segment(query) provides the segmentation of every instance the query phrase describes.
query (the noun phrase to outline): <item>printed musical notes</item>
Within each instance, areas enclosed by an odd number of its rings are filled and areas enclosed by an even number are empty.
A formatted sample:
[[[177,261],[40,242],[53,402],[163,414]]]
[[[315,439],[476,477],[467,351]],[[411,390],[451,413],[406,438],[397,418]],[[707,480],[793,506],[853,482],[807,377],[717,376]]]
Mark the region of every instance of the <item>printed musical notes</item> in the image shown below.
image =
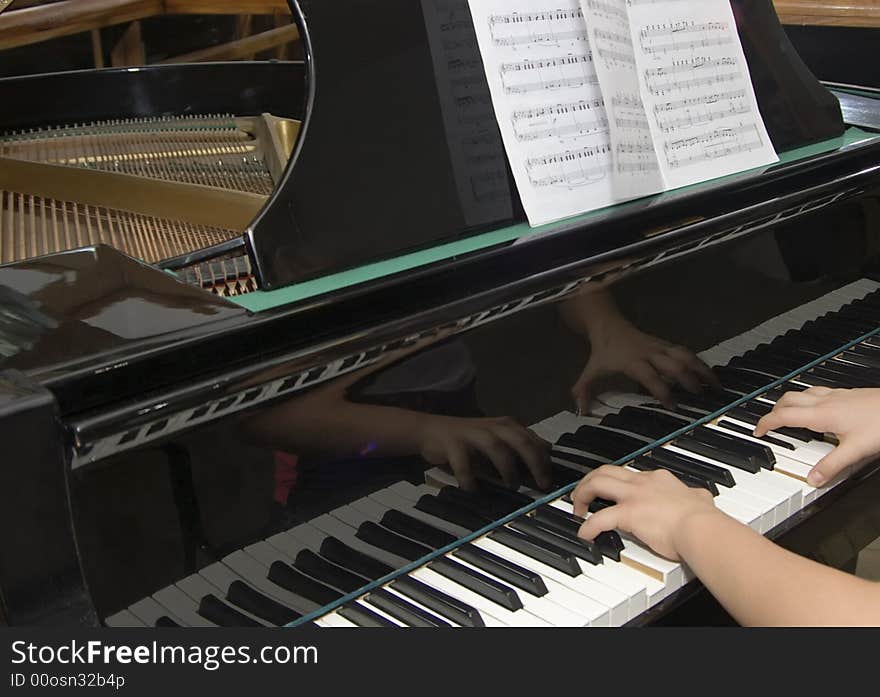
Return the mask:
[[[468,0],[496,114],[520,196],[531,224],[538,225],[573,215],[586,210],[612,204],[615,200],[612,184],[612,153],[608,119],[600,90],[594,55],[590,48],[584,16],[578,0]]]
[[[777,158],[760,115],[729,0],[468,0],[494,107],[512,170],[530,223],[536,225],[603,206],[775,162]]]
[[[729,0],[626,0],[641,92],[666,188],[679,187],[774,162],[778,159],[769,139],[758,108]]]
[[[613,190],[619,201],[663,191],[664,187],[647,117],[641,96],[633,43],[629,25],[625,0],[582,0],[581,4],[590,37],[592,51],[596,57],[596,68],[605,97],[613,152]]]

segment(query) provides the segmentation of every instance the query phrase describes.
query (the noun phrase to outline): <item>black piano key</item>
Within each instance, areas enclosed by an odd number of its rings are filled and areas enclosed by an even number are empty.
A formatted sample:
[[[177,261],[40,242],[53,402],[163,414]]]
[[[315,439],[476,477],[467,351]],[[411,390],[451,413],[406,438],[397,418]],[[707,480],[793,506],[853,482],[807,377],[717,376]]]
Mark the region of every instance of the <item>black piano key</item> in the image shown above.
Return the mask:
[[[642,472],[656,471],[662,469],[671,473],[684,484],[691,488],[700,488],[710,492],[714,496],[718,496],[718,489],[715,482],[701,476],[686,473],[647,457],[643,456],[635,459],[627,465]]]
[[[365,585],[369,580],[332,563],[316,554],[312,550],[304,549],[297,554],[293,564],[294,568],[315,579],[346,593],[352,593]]]
[[[697,394],[689,392],[679,387],[672,387],[672,396],[676,403],[705,411],[708,414],[727,408],[731,404],[741,398],[742,394],[722,388],[707,388]]]
[[[587,562],[594,565],[603,563],[603,558],[601,553],[594,543],[579,538],[575,541],[568,537],[563,537],[547,526],[542,525],[538,520],[527,517],[520,517],[507,525],[517,531],[531,536],[537,539],[542,540]]]
[[[639,460],[647,459],[651,463],[656,463],[673,471],[695,476],[729,488],[735,485],[735,481],[731,472],[724,468],[661,447],[653,450],[647,455],[641,456]]]
[[[428,547],[405,538],[371,521],[366,521],[360,525],[355,534],[360,539],[376,547],[408,560],[414,561],[428,555],[432,550]]]
[[[590,425],[580,426],[574,434],[565,434],[559,439],[559,444],[564,446],[582,450],[588,453],[592,452],[611,461],[620,459],[644,447],[646,443],[641,439],[622,433],[617,433],[606,428]],[[562,439],[568,439],[572,444],[565,443]]]
[[[687,442],[689,448],[693,445],[691,441],[712,447],[720,451],[735,453],[745,461],[771,469],[775,461],[775,457],[770,449],[760,444],[749,441],[702,426],[698,426],[675,441],[676,445]],[[670,414],[662,413],[639,407],[626,407],[618,414],[624,423],[657,433],[656,439],[689,425],[688,419]],[[694,452],[700,452],[695,447]]]
[[[477,568],[489,573],[519,589],[538,597],[546,595],[548,591],[542,577],[536,573],[504,558],[472,545],[465,545],[453,551],[452,555],[466,561]]]
[[[377,608],[409,627],[447,627],[452,626],[447,622],[421,609],[384,590],[378,590],[371,593],[364,598],[364,602]]]
[[[360,627],[396,627],[398,626],[378,614],[356,603],[352,603],[341,608],[336,612],[342,617]]]
[[[441,489],[436,496],[439,501],[468,510],[475,516],[479,517],[485,525],[500,517],[508,514],[520,507],[513,504],[507,499],[489,494],[484,490],[477,494],[468,492],[454,486],[448,486]]]
[[[499,506],[503,504],[508,512],[512,512],[530,504],[533,500],[529,496],[499,485],[487,482],[481,482],[479,493],[490,499],[496,501]]]
[[[182,626],[167,616],[163,615],[163,616],[158,617],[154,624],[155,627],[162,628],[180,627]]]
[[[730,410],[726,414],[733,418],[756,427],[761,418],[772,410],[772,405],[759,402],[752,401]],[[793,427],[778,427],[774,432],[805,443],[815,440],[822,440],[822,435],[803,428]],[[782,394],[771,397],[777,400]]]
[[[671,444],[680,447],[685,450],[751,473],[757,473],[764,467],[772,468],[771,463],[763,458],[759,459],[748,453],[744,454],[736,448],[728,446],[720,447],[715,443],[711,443],[697,438],[691,434],[674,440]]]
[[[574,578],[582,573],[577,561],[573,555],[559,548],[528,535],[508,529],[497,529],[488,534],[488,538],[556,569]]]
[[[439,615],[459,625],[469,627],[481,627],[486,626],[478,610],[440,590],[436,589],[421,581],[408,577],[402,577],[391,582],[389,586],[398,592],[409,597]]]
[[[775,455],[771,449],[763,444],[744,439],[732,433],[725,433],[718,430],[700,426],[687,435],[688,440],[692,439],[726,453],[734,453],[751,465],[756,465],[760,468],[773,470],[776,460]]]
[[[458,540],[455,536],[434,527],[402,512],[395,510],[389,510],[383,516],[380,522],[382,526],[398,534],[403,535],[432,548],[437,549],[448,546]]]
[[[839,359],[849,361],[854,364],[865,366],[875,372],[880,372],[880,357],[876,358],[860,351],[858,346],[839,354]]]
[[[269,597],[264,595],[245,583],[237,580],[231,583],[226,594],[226,599],[234,605],[276,626],[283,626],[300,618],[301,614]]]
[[[558,459],[575,466],[580,470],[582,474],[586,474],[591,471],[600,467],[607,463],[601,460],[583,455],[566,452],[554,447],[551,451],[551,457]]]
[[[393,572],[395,568],[352,548],[334,537],[328,537],[322,543],[320,549],[321,555],[334,563],[352,572],[371,580],[377,580]]]
[[[766,460],[755,458],[752,453],[744,453],[733,443],[724,443],[725,448],[719,446],[724,442],[710,434],[701,433],[698,438],[697,434],[698,428],[691,432],[677,437],[670,443],[686,451],[716,460],[716,461],[754,473],[759,471]],[[618,414],[606,417],[603,422],[638,434],[654,440],[661,438],[673,432],[683,425],[674,420],[664,424],[662,419],[646,417],[644,413],[627,407]]]
[[[747,436],[754,437],[754,431],[749,428],[732,422],[726,419],[721,419],[718,423],[719,426],[731,431]],[[787,442],[771,436],[766,435],[759,438],[760,440],[788,450],[796,450],[795,446]]]
[[[434,496],[427,494],[420,498],[414,508],[471,531],[482,529],[487,524],[483,518],[474,514],[469,510],[445,501],[441,501]]]
[[[467,589],[491,601],[512,612],[518,611],[524,607],[521,600],[513,588],[472,570],[450,559],[439,559],[428,564],[428,568],[446,577]]]
[[[197,612],[201,616],[219,626],[224,627],[259,627],[263,626],[258,622],[228,605],[212,594],[204,596],[200,601]]]
[[[333,602],[341,598],[343,594],[332,588],[309,577],[281,561],[276,561],[269,568],[268,579],[279,586],[322,606]]]
[[[449,559],[439,559],[428,564],[429,568],[470,590],[512,611],[522,609],[522,603],[513,589],[453,561]],[[436,548],[443,547],[458,539],[447,533],[398,511],[392,510],[383,516],[382,524],[395,532]]]
[[[578,534],[581,525],[585,522],[583,518],[570,514],[548,505],[538,508],[535,513],[535,517],[549,527],[558,530],[563,536],[567,536],[573,539],[579,539]],[[624,547],[622,540],[616,531],[608,531],[599,534],[593,542],[604,556],[615,561],[620,561],[620,553]]]

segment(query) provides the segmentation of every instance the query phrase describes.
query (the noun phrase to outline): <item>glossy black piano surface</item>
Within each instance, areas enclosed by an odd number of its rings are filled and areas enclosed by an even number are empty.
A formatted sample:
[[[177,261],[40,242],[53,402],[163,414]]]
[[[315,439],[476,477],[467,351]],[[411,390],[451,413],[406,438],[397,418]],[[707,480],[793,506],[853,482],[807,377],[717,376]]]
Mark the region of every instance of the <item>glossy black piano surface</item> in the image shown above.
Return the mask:
[[[631,459],[626,445],[577,428],[635,418],[621,406],[655,402],[625,374],[643,374],[641,347],[704,355],[708,365],[746,366],[743,372],[718,370],[727,392],[672,390],[683,426],[723,412],[747,425],[764,403],[753,396],[803,370],[822,384],[861,384],[874,378],[880,260],[880,143],[868,124],[782,154],[780,164],[530,231],[515,204],[485,227],[464,225],[462,209],[420,205],[435,178],[447,184],[437,196],[457,197],[449,169],[430,169],[417,179],[391,157],[386,163],[407,186],[381,183],[401,195],[372,199],[339,183],[337,161],[296,172],[338,132],[364,146],[345,161],[365,183],[378,187],[370,147],[346,121],[353,112],[340,111],[309,124],[289,184],[254,227],[278,238],[290,232],[286,195],[321,194],[310,214],[320,223],[322,211],[404,240],[412,225],[441,232],[441,244],[385,259],[224,301],[103,247],[0,268],[3,295],[0,436],[13,446],[0,476],[0,521],[9,534],[0,549],[0,590],[9,623],[208,624],[284,624],[321,617],[319,624],[422,623],[491,624],[492,612],[453,615],[427,611],[410,574],[431,547],[457,546],[444,566],[436,550],[419,581],[457,583],[447,575],[487,562],[459,539],[485,525],[500,528],[537,488],[523,464],[541,450],[529,439],[521,459],[499,441],[527,439],[525,426],[560,444],[546,495],[555,499],[586,463]],[[776,489],[790,492],[784,502],[762,491],[732,492],[719,485],[720,506],[803,553],[845,568],[880,531],[876,502],[880,481],[870,470],[820,497],[798,484],[803,468],[794,462]],[[677,570],[650,572],[619,568],[613,548],[602,548],[604,587],[582,607],[544,616],[547,601],[526,601],[548,623],[625,624],[713,622],[715,617],[682,603],[700,590]],[[400,57],[414,53],[428,66],[423,32],[401,45],[371,43],[370,63],[406,68]],[[609,375],[592,389],[591,416],[577,417],[572,390],[586,366],[609,365]],[[478,477],[494,495],[474,500],[452,488],[455,478],[440,469],[451,448],[461,480]],[[371,101],[395,91],[352,71],[350,87]],[[865,371],[835,370],[828,356],[851,344]],[[496,491],[499,466],[527,487],[517,496]],[[443,109],[425,96],[423,126],[443,129]],[[393,573],[392,589],[359,601],[362,586]],[[281,243],[257,254],[287,274]],[[326,538],[345,538],[346,546],[378,550],[370,564]],[[586,569],[569,599],[591,584],[589,561],[553,558]],[[322,25],[318,4],[302,4],[316,40]],[[656,419],[626,426],[651,429],[643,450],[656,450]],[[367,22],[376,3],[351,3]],[[504,549],[497,529],[482,551]],[[571,458],[578,438],[591,460]],[[531,525],[519,515],[508,537]],[[801,327],[769,349],[755,348]],[[294,186],[307,170],[317,178]],[[321,61],[311,76],[319,90]],[[830,311],[839,317],[812,322]]]

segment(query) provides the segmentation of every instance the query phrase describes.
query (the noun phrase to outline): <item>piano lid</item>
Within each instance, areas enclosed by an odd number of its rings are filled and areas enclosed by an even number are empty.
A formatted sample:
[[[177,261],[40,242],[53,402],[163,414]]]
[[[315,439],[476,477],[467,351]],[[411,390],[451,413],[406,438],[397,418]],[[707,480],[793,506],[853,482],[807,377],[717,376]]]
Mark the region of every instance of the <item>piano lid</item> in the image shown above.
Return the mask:
[[[309,102],[298,149],[283,186],[249,232],[263,289],[271,289],[502,227],[525,219],[508,166],[466,0],[438,3],[427,0],[344,0],[333,4],[303,0],[292,3],[301,9],[302,33],[307,49]],[[838,102],[808,71],[787,39],[770,0],[732,0],[762,114],[777,152],[842,135],[843,123]]]
[[[106,246],[99,246],[33,259],[17,264],[0,267],[0,300],[3,310],[0,320],[0,369],[17,369],[47,378],[54,373],[66,373],[86,364],[124,361],[126,347],[134,347],[143,350],[150,345],[171,344],[196,331],[204,331],[206,325],[244,317],[246,312],[225,300],[178,281],[171,275],[159,272]]]

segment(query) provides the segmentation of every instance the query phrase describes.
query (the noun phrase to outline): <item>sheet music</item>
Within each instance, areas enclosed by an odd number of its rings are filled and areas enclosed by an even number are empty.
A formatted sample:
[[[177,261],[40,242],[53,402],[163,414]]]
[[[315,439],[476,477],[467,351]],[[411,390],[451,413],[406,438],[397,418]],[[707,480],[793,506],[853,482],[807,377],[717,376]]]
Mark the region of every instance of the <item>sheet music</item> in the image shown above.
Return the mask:
[[[493,105],[522,202],[531,225],[535,226],[615,203],[612,176],[612,151],[608,123],[579,0],[468,0],[492,96]]]
[[[668,188],[684,186],[778,161],[758,108],[729,0],[626,0],[632,38],[641,90],[663,178]]]
[[[580,0],[588,32],[595,65],[604,97],[613,151],[613,179],[615,195],[620,201],[659,192],[665,189],[653,143],[653,138],[640,92],[640,87],[625,0]]]
[[[483,67],[466,0],[422,0],[422,8],[433,62],[439,100],[457,189],[466,225],[473,227],[511,218],[513,214],[510,198],[507,169],[503,145],[499,137],[490,95],[485,86]]]

